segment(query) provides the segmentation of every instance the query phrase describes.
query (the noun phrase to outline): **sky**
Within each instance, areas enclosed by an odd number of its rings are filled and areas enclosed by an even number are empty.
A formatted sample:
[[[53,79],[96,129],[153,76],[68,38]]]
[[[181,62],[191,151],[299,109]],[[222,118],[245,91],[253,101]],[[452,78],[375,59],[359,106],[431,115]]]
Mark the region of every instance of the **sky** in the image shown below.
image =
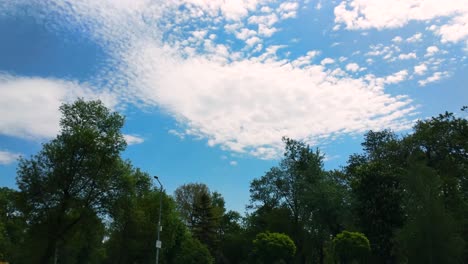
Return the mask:
[[[42,144],[59,134],[60,105],[81,98],[89,100],[99,99],[108,107],[126,116],[126,122],[123,132],[129,145],[122,156],[144,171],[159,176],[168,194],[184,183],[201,182],[224,196],[227,208],[243,213],[249,201],[249,184],[278,163],[284,147],[280,138],[285,136],[306,142],[325,153],[325,169],[337,169],[345,165],[350,154],[359,152],[364,133],[369,130],[391,129],[400,135],[410,133],[415,122],[448,111],[461,115],[460,108],[467,104],[468,94],[468,0],[339,0],[335,1],[307,0],[294,1],[262,0],[9,0],[0,2],[0,186],[15,188],[17,160],[20,156],[27,158],[41,150]]]

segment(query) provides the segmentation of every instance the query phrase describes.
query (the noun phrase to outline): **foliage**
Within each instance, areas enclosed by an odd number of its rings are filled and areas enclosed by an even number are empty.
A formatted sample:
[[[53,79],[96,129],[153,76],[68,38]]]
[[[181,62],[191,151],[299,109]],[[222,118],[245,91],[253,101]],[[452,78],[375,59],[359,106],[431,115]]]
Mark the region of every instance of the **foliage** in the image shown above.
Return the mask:
[[[285,223],[282,231],[291,235],[298,248],[297,262],[316,262],[323,263],[324,257],[324,245],[332,233],[340,232],[341,226],[340,219],[343,219],[346,191],[333,173],[326,173],[323,169],[323,155],[317,150],[313,150],[305,143],[286,138],[282,138],[285,144],[285,154],[278,167],[272,167],[262,178],[253,180],[251,184],[251,192],[252,208],[257,207],[259,214],[254,214],[253,221],[266,220],[265,226],[271,225],[272,221]],[[284,217],[268,219],[261,215],[282,213]],[[283,229],[290,226],[290,230]]]
[[[411,166],[405,179],[405,185],[408,191],[406,211],[408,215],[408,220],[398,235],[398,239],[402,246],[402,261],[406,261],[410,263],[462,263],[463,247],[465,243],[458,233],[456,224],[451,215],[444,207],[443,200],[440,191],[441,180],[435,171],[417,161],[413,161]],[[411,206],[415,204],[419,206]]]
[[[155,241],[160,198],[162,202],[162,222],[160,263],[327,263],[338,261],[342,263],[468,263],[468,153],[468,120],[449,113],[416,122],[412,133],[400,137],[388,130],[367,132],[362,144],[363,152],[351,155],[347,165],[339,170],[326,171],[323,166],[324,155],[317,149],[313,149],[302,141],[284,138],[285,150],[281,161],[261,177],[253,180],[250,185],[251,201],[245,218],[235,211],[226,211],[224,198],[221,193],[213,192],[203,183],[188,183],[177,188],[173,198],[154,186],[150,175],[120,157],[126,145],[120,130],[125,118],[103,106],[101,102],[79,100],[74,103],[61,105],[60,133],[53,140],[44,144],[41,151],[28,159],[22,158],[19,163],[17,177],[18,191],[0,187],[0,259],[15,263],[93,263],[153,263],[156,254]]]
[[[225,211],[224,204],[224,200],[220,193],[215,192],[211,193],[209,189],[205,184],[195,183],[189,183],[178,187],[175,191],[175,197],[178,211],[180,214],[182,219],[191,232],[194,238],[198,239],[202,243],[207,246],[211,253],[216,259],[217,263],[220,259],[224,258],[219,250],[221,241],[223,240],[223,231],[221,228],[221,224]]]
[[[360,263],[364,263],[366,262],[370,252],[370,245],[369,241],[363,233],[355,232],[343,231],[337,235],[333,240],[333,246],[334,254],[337,260],[341,263],[351,263],[355,262]]]
[[[184,239],[178,252],[174,260],[173,264],[196,264],[203,263],[210,264],[214,262],[214,261],[207,247],[196,239],[192,238],[189,236],[185,239]]]
[[[356,219],[356,224],[364,234],[365,233],[372,243],[372,249],[374,261],[385,263],[393,263],[396,258],[395,253],[394,235],[396,230],[402,227],[405,220],[403,210],[403,190],[401,182],[403,171],[402,167],[403,163],[398,159],[403,155],[399,154],[398,142],[396,137],[392,132],[388,131],[376,132],[371,131],[365,135],[365,140],[362,144],[365,151],[363,155],[355,155],[350,158],[346,171],[347,177],[349,179],[353,197],[353,208]]]
[[[274,233],[266,232],[264,233],[259,233],[253,241],[253,258],[256,263],[290,263],[294,256],[296,250],[296,246],[290,237],[284,234],[278,233]]]
[[[17,260],[20,253],[18,246],[19,244],[23,243],[24,237],[23,232],[25,228],[26,224],[25,220],[18,208],[18,197],[19,193],[17,191],[4,187],[0,188],[0,260],[8,260],[13,261]]]
[[[59,108],[63,115],[60,121],[61,130],[59,135],[51,141],[43,145],[43,149],[36,155],[28,159],[21,159],[19,163],[17,181],[23,200],[24,211],[33,227],[28,231],[35,234],[45,246],[34,261],[42,263],[48,263],[58,248],[65,247],[74,228],[82,222],[87,215],[99,214],[105,212],[108,204],[113,195],[113,181],[120,172],[120,152],[127,146],[120,131],[125,119],[117,113],[111,112],[99,101],[86,102],[81,99],[72,104],[64,104]]]

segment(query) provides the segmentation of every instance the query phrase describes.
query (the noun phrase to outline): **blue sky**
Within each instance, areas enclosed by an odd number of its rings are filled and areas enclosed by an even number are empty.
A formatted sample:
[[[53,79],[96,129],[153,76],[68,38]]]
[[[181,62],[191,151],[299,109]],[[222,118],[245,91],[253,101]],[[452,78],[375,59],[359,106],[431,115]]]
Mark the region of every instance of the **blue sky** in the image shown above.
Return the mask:
[[[169,193],[182,184],[190,182],[202,182],[224,195],[228,208],[242,212],[249,199],[249,182],[276,164],[282,152],[281,136],[285,136],[306,141],[326,154],[325,167],[329,169],[345,165],[348,155],[359,151],[363,133],[369,130],[392,129],[400,134],[408,133],[416,120],[423,119],[447,110],[460,114],[459,109],[467,104],[468,0],[422,0],[389,1],[371,0],[321,1],[317,0],[289,1],[261,0],[86,0],[74,1],[52,0],[11,0],[0,3],[0,186],[15,187],[16,159],[21,155],[26,157],[39,151],[42,143],[58,134],[59,105],[77,98],[100,99],[109,107],[126,115],[125,135],[129,145],[124,154],[136,166],[154,175],[159,175]]]

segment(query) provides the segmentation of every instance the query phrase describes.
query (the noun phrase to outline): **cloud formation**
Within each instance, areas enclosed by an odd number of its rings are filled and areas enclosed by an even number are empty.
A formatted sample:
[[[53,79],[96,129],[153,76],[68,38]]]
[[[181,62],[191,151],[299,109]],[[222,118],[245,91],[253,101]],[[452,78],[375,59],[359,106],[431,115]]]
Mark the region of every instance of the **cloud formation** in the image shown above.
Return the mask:
[[[373,28],[378,29],[400,28],[406,25],[412,21],[430,21],[436,18],[442,18],[447,21],[440,24],[433,24],[430,28],[434,33],[440,37],[442,42],[453,42],[466,41],[468,38],[468,3],[464,0],[447,0],[442,2],[439,0],[412,0],[398,1],[376,0],[369,1],[365,0],[345,0],[335,7],[334,11],[336,23],[345,25],[346,29],[353,30],[369,29]],[[420,35],[416,35],[406,41],[413,42],[420,39]]]
[[[281,136],[288,136],[315,144],[332,140],[340,136],[361,133],[367,130],[389,128],[400,130],[408,128],[412,122],[411,115],[416,112],[410,98],[404,95],[391,95],[385,91],[386,86],[407,79],[408,71],[401,71],[392,76],[377,77],[372,75],[359,76],[363,68],[356,63],[348,63],[345,68],[354,75],[349,75],[334,64],[334,59],[330,58],[314,62],[320,51],[310,51],[296,58],[287,58],[278,54],[286,45],[267,45],[264,40],[274,34],[282,19],[293,19],[297,14],[299,3],[254,0],[232,1],[227,4],[222,0],[210,1],[180,0],[166,1],[115,1],[52,1],[55,5],[43,5],[43,12],[52,12],[59,17],[55,19],[56,27],[74,27],[103,46],[109,54],[111,63],[93,82],[102,91],[123,103],[132,103],[141,107],[159,107],[178,121],[182,131],[176,132],[206,139],[210,146],[219,146],[223,149],[264,158],[274,158],[281,150]],[[15,125],[10,119],[0,120],[0,133],[25,137],[46,136],[56,132],[58,114],[53,111],[62,101],[88,91],[85,85],[69,81],[9,77],[0,84],[0,88],[12,94],[4,101],[19,102],[25,97],[34,102],[29,109],[17,109],[24,124]],[[233,41],[243,41],[246,46],[236,46],[217,38],[218,28],[224,28]],[[46,103],[51,108],[38,116],[33,110]],[[45,126],[30,130],[37,118],[44,120]],[[35,89],[37,83],[41,83],[41,89]],[[43,98],[44,90],[50,95]]]
[[[96,91],[90,88],[85,84],[80,84],[76,82],[62,80],[31,77],[21,77],[5,74],[0,74],[0,116],[0,134],[17,137],[31,139],[41,139],[50,138],[56,135],[59,129],[59,121],[60,117],[59,106],[65,102],[70,102],[78,98],[93,99],[101,99],[107,106],[112,107],[116,104],[114,96],[104,90]]]
[[[8,151],[4,151],[0,150],[0,165],[7,165],[16,162],[20,155],[19,153],[13,153]]]
[[[127,144],[127,145],[131,145],[140,144],[144,142],[144,138],[141,137],[137,135],[123,134],[124,138]]]

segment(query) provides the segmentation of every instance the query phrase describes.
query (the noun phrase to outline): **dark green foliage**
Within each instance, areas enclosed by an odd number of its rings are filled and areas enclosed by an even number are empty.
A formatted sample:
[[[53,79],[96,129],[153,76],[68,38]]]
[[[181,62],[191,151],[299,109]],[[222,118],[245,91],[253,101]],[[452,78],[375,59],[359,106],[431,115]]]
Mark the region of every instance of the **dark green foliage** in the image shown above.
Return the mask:
[[[253,241],[252,258],[255,263],[263,264],[276,263],[290,263],[293,259],[296,250],[296,246],[290,237],[284,234],[278,233],[273,233],[267,232],[265,233],[259,233]]]
[[[217,239],[216,234],[218,221],[215,217],[214,213],[211,199],[209,194],[203,193],[200,197],[198,202],[195,206],[193,214],[195,220],[192,227],[192,232],[194,237],[207,246],[213,253],[217,243]]]
[[[401,154],[399,154],[398,142],[394,134],[388,131],[376,132],[370,131],[366,136],[366,140],[362,144],[366,153],[362,155],[355,155],[351,157],[346,170],[347,177],[350,182],[353,198],[353,209],[355,214],[357,227],[370,239],[374,261],[384,263],[394,263],[396,259],[394,252],[395,248],[394,237],[395,231],[403,226],[405,218],[403,211],[403,189],[401,184],[401,180],[403,172],[403,163],[399,161]]]
[[[35,262],[42,263],[49,263],[52,259],[57,248],[66,247],[75,228],[89,215],[104,213],[113,195],[113,182],[120,173],[120,152],[127,146],[120,131],[125,119],[117,113],[112,113],[98,101],[85,102],[81,99],[70,105],[64,104],[60,108],[63,115],[60,121],[61,132],[55,139],[43,145],[43,149],[36,155],[28,159],[21,159],[19,163],[17,181],[23,200],[23,207],[25,214],[33,228],[29,229],[41,242],[44,247],[39,253]]]
[[[162,223],[163,229],[161,233],[162,248],[160,252],[160,263],[173,263],[183,242],[186,238],[187,230],[183,224],[175,210],[175,204],[173,200],[158,189],[152,188],[151,179],[149,175],[140,171],[139,169],[133,169],[128,164],[128,172],[121,177],[119,187],[119,194],[111,210],[110,215],[113,220],[109,228],[109,236],[105,244],[107,255],[104,263],[152,263],[155,259],[156,250],[155,246],[157,229],[157,222],[159,211],[159,200],[162,194]]]
[[[0,261],[7,260],[14,261],[18,259],[21,252],[17,245],[23,243],[24,237],[24,231],[26,227],[26,222],[18,206],[18,197],[19,193],[17,191],[4,187],[0,188]]]
[[[417,161],[413,161],[411,166],[405,179],[405,185],[407,188],[407,209],[408,219],[405,225],[399,233],[398,238],[401,244],[402,249],[402,261],[408,261],[408,263],[463,263],[462,258],[464,242],[457,231],[458,229],[456,224],[448,210],[444,208],[443,197],[440,190],[441,184],[441,180],[435,171]]]
[[[187,238],[183,240],[173,262],[170,263],[179,264],[197,264],[201,263],[212,264],[214,261],[207,247],[196,239],[192,238],[188,236]]]
[[[225,240],[225,235],[222,224],[223,218],[225,213],[224,200],[220,193],[215,192],[211,193],[209,189],[205,184],[195,183],[189,183],[181,186],[175,190],[175,197],[178,211],[182,219],[194,237],[207,246],[211,253],[217,263],[224,263],[225,255],[220,251],[221,245],[221,241]]]
[[[120,131],[124,118],[106,108],[98,101],[87,102],[80,100],[62,106],[61,130],[58,136],[44,145],[42,151],[28,159],[21,158],[18,168],[17,182],[19,191],[0,187],[0,259],[15,263],[53,263],[55,258],[60,264],[89,263],[153,263],[155,259],[156,228],[159,211],[159,199],[162,198],[162,222],[160,263],[395,263],[468,263],[468,120],[449,113],[418,122],[414,128],[414,133],[399,137],[389,130],[368,132],[362,145],[364,153],[351,155],[347,166],[340,170],[326,171],[323,167],[323,155],[303,142],[284,138],[285,150],[283,158],[263,176],[251,182],[251,202],[246,218],[233,211],[226,211],[224,199],[220,193],[212,192],[203,183],[191,183],[180,186],[175,192],[174,199],[155,187],[150,176],[121,159],[120,155],[126,144]],[[358,230],[363,233],[342,231],[346,230]]]
[[[363,233],[355,232],[343,231],[336,236],[333,240],[333,248],[335,259],[344,264],[349,263],[366,263],[370,253],[370,245],[369,241]]]
[[[346,199],[346,188],[336,173],[326,173],[323,169],[323,155],[317,150],[313,150],[303,142],[284,138],[285,152],[279,166],[271,168],[262,178],[253,180],[251,184],[251,193],[252,207],[258,209],[257,213],[252,214],[251,221],[258,222],[253,225],[263,225],[264,228],[269,227],[274,229],[262,229],[286,232],[292,237],[298,248],[296,258],[297,262],[313,262],[324,263],[324,248],[326,241],[330,239],[330,235],[341,231],[343,217],[346,213],[345,207]],[[281,216],[275,218],[273,215]]]

